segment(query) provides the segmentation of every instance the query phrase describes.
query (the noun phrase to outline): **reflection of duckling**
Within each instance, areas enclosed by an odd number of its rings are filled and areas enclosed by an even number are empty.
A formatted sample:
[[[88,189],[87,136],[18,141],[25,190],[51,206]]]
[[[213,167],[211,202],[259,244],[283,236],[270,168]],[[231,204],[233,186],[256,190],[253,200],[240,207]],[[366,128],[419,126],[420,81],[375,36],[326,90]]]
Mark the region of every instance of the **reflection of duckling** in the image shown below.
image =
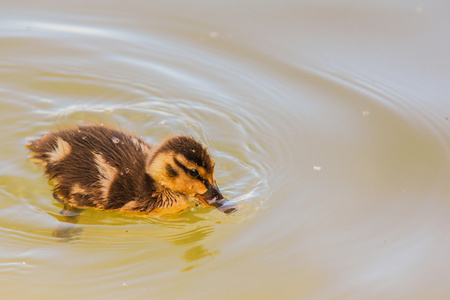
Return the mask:
[[[236,212],[237,207],[224,199],[217,186],[214,175],[214,163],[207,150],[193,138],[186,136],[175,136],[164,141],[161,145],[152,147],[136,136],[103,126],[87,125],[76,128],[49,133],[40,138],[29,142],[26,146],[30,151],[34,160],[45,168],[45,172],[55,185],[55,195],[62,201],[78,207],[93,207],[126,211],[137,211],[161,214],[178,212],[189,207],[189,197],[195,197],[207,205],[213,206],[226,213]]]

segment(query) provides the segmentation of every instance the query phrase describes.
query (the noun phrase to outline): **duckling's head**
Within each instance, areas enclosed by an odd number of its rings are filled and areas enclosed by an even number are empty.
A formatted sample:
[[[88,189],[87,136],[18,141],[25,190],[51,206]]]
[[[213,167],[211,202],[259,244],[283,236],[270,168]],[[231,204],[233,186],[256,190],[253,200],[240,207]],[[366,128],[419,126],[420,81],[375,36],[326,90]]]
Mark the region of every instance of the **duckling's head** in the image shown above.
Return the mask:
[[[190,136],[175,136],[164,141],[159,147],[155,149],[151,158],[147,166],[147,173],[157,182],[165,188],[170,190],[175,193],[179,193],[184,194],[190,197],[195,197],[207,205],[215,207],[225,213],[231,213],[237,211],[237,206],[226,200],[220,192],[215,180],[214,173],[214,162],[206,148]]]

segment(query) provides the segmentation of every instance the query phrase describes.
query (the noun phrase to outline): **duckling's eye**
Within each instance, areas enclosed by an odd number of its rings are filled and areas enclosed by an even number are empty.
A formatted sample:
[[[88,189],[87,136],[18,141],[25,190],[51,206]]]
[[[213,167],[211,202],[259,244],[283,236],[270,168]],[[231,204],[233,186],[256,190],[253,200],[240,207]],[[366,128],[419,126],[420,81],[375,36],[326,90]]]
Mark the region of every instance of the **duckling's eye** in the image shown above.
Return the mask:
[[[196,178],[200,175],[199,174],[198,170],[194,169],[190,169],[188,172],[189,176],[192,178]]]

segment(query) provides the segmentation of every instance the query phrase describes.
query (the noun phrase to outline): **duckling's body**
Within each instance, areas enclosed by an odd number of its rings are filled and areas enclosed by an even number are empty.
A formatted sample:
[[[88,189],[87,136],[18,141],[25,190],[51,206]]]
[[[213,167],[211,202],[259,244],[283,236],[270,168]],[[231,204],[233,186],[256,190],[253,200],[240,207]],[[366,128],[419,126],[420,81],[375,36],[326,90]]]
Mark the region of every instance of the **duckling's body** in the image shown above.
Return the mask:
[[[45,172],[55,185],[55,196],[66,203],[79,207],[93,207],[129,211],[151,212],[157,214],[174,213],[190,207],[189,197],[196,197],[206,204],[214,206],[227,213],[235,211],[236,207],[226,202],[215,183],[214,174],[214,163],[206,149],[191,137],[177,136],[168,139],[159,146],[152,147],[132,134],[103,126],[87,125],[72,129],[62,130],[46,134],[41,138],[27,143],[34,160],[45,168]]]

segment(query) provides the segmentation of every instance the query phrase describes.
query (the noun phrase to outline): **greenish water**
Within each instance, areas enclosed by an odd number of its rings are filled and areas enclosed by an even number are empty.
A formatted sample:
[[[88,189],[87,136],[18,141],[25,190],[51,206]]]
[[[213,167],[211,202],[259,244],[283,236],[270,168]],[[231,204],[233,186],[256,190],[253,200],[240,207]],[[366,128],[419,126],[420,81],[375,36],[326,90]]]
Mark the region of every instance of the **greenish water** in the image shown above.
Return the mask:
[[[449,270],[450,128],[449,75],[448,3],[436,0],[422,5],[400,2],[359,3],[352,1],[315,2],[311,1],[248,2],[82,1],[72,5],[43,0],[32,4],[4,3],[0,17],[0,144],[0,289],[4,299],[80,299],[233,299],[448,299],[450,291],[446,278]],[[74,212],[75,216],[61,216],[62,205],[53,199],[51,189],[41,171],[29,161],[24,143],[42,132],[88,122],[108,123],[135,133],[154,145],[169,134],[191,134],[207,145],[216,161],[216,179],[224,195],[239,206],[239,213],[227,216],[214,209],[198,207],[164,220],[90,209]]]

